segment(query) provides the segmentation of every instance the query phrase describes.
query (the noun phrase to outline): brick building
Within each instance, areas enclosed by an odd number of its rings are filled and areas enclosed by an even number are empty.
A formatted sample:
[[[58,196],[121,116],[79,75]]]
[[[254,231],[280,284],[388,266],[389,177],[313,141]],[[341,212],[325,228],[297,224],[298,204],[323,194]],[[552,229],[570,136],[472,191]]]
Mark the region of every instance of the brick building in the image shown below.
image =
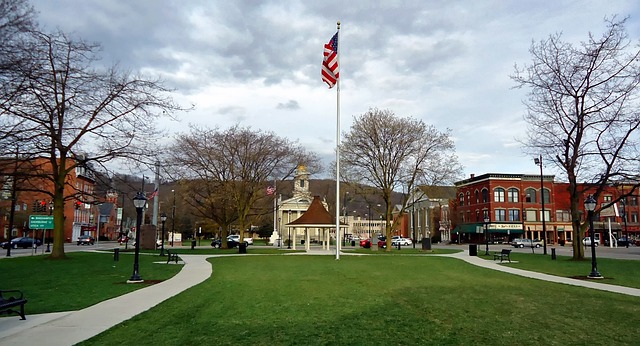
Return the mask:
[[[533,239],[544,239],[545,230],[548,244],[553,244],[563,241],[571,242],[573,237],[568,188],[568,183],[555,183],[553,175],[541,175],[487,173],[479,176],[473,175],[469,178],[455,183],[457,194],[452,217],[455,225],[454,236],[468,242],[507,241],[517,237]],[[639,210],[636,195],[626,199],[626,229],[624,225],[624,220],[621,216],[619,204],[602,210],[594,216],[594,227],[596,231],[596,239],[602,241],[609,236],[610,229],[613,237],[617,238],[628,232],[634,239],[640,230],[638,219]],[[622,190],[616,186],[610,186],[600,195],[598,202],[601,207],[618,198]],[[582,215],[584,215],[584,206],[580,205]]]

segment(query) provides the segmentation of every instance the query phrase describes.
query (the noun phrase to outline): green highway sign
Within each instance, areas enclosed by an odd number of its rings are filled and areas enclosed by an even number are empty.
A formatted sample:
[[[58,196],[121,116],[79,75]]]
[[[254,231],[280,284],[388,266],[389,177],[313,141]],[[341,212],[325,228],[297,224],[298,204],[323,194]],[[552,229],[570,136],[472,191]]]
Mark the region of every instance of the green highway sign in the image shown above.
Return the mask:
[[[29,218],[29,228],[32,229],[53,229],[54,227],[54,218],[53,216],[43,215],[30,215]]]

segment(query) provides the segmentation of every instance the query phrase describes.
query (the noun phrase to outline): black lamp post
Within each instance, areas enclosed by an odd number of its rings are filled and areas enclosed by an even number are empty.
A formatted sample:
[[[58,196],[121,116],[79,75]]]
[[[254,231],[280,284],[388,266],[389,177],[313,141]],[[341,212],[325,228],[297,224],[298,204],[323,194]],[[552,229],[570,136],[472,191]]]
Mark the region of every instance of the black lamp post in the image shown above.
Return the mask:
[[[133,204],[136,209],[137,217],[136,223],[135,250],[134,262],[133,271],[131,278],[126,282],[130,283],[138,283],[143,281],[139,274],[139,258],[140,242],[140,238],[142,219],[142,213],[146,203],[147,199],[142,192],[138,192],[133,199]]]
[[[544,195],[543,172],[543,163],[541,154],[538,158],[534,158],[534,163],[540,166],[540,183],[541,185],[540,194],[542,213],[543,241],[543,254],[547,256],[547,237],[545,219]]]
[[[584,205],[588,213],[589,224],[591,239],[591,250],[592,268],[591,272],[588,277],[591,278],[602,278],[601,274],[598,272],[597,267],[596,255],[595,246],[595,232],[593,222],[593,217],[594,211],[596,207],[597,202],[592,195],[589,195],[587,199],[585,200]]]
[[[287,249],[291,249],[291,227],[288,227],[288,244]],[[291,210],[289,210],[288,213],[288,223],[292,222],[291,221]]]
[[[371,228],[371,205],[368,205],[368,212],[367,216],[368,220],[368,226],[369,234],[371,239],[370,244],[371,242],[371,247],[373,247],[373,243],[374,239]]]
[[[629,238],[629,235],[627,227],[626,205],[626,204],[625,199],[621,200],[621,215],[623,219],[624,224],[624,228],[626,242],[626,246],[628,249],[630,240]]]
[[[489,256],[489,248],[488,231],[488,227],[490,220],[489,216],[487,215],[485,215],[484,220],[485,238],[485,255],[488,256]]]
[[[160,256],[165,256],[164,251],[165,231],[165,223],[167,219],[167,216],[165,212],[162,212],[160,217],[161,219],[162,226],[161,231],[161,249]]]
[[[171,241],[171,245],[173,248],[174,243],[175,223],[175,217],[176,203],[175,190],[172,190],[173,196],[172,218]]]
[[[52,201],[50,201],[49,206],[49,215],[51,216],[53,212],[54,208],[54,202]],[[45,253],[50,253],[50,241],[49,237],[46,237],[47,246],[46,249]],[[45,232],[46,234],[46,229]]]

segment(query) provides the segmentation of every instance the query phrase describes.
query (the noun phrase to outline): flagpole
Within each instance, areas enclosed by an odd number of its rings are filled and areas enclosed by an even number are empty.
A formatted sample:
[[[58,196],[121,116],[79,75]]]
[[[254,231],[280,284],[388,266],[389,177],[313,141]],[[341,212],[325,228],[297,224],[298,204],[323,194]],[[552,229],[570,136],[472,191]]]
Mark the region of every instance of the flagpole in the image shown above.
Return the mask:
[[[340,259],[340,221],[339,217],[340,215],[340,78],[336,81],[337,103],[337,113],[336,136],[336,260]],[[339,67],[340,53],[340,47],[339,49],[341,43],[340,38],[340,21],[337,22],[338,42],[337,61]]]

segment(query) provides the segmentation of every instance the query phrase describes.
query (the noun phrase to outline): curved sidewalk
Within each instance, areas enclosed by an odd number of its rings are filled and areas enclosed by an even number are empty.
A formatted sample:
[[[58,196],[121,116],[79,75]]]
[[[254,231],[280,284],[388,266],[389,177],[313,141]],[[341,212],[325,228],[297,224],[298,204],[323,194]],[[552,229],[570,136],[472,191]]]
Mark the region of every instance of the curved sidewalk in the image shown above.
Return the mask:
[[[584,287],[611,292],[635,296],[640,296],[640,289],[600,283],[595,279],[589,279],[581,280],[557,276],[514,268],[509,266],[502,265],[498,262],[487,260],[477,256],[470,256],[468,250],[464,250],[461,252],[453,254],[441,255],[441,256],[461,259],[468,263],[478,266],[530,278],[552,282]]]
[[[99,303],[81,310],[37,315],[28,315],[26,320],[10,317],[0,318],[0,345],[31,345],[66,346],[75,344],[92,337],[159,304],[185,290],[202,282],[212,275],[212,265],[205,259],[215,256],[192,255],[184,255],[179,255],[185,264],[182,270],[169,280]]]

